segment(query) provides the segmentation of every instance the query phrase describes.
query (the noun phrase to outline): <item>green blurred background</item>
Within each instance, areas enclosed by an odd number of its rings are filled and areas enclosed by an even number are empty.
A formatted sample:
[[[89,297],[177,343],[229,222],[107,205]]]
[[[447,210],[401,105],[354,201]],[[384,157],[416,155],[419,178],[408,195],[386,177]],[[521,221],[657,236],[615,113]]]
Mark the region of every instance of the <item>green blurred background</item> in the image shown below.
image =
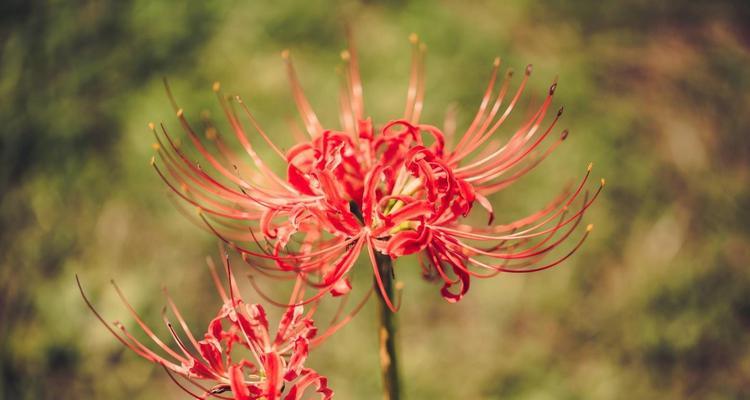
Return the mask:
[[[278,52],[290,48],[308,94],[324,121],[336,126],[338,52],[345,46],[344,21],[351,23],[359,42],[368,111],[380,122],[401,114],[408,76],[410,32],[417,32],[428,45],[425,119],[440,125],[446,108],[455,101],[463,124],[478,104],[494,56],[519,71],[530,62],[536,66],[525,98],[538,103],[556,74],[560,81],[555,103],[567,107],[562,126],[572,130],[567,142],[531,176],[493,199],[501,222],[541,207],[567,182],[579,178],[590,160],[609,185],[585,220],[597,226],[585,247],[563,266],[542,273],[475,281],[463,302],[451,305],[440,299],[438,287],[421,281],[414,262],[400,262],[397,275],[406,282],[400,342],[405,393],[409,399],[750,399],[750,4],[746,1],[548,1],[295,1],[263,2],[51,1],[3,1],[0,13],[0,399],[125,399],[186,398],[158,368],[124,349],[99,325],[77,294],[73,273],[79,274],[96,305],[108,319],[130,320],[107,281],[114,277],[152,326],[160,327],[161,285],[166,284],[198,332],[220,303],[207,279],[204,256],[216,256],[216,239],[188,223],[170,202],[163,185],[148,164],[152,151],[147,121],[165,122],[173,133],[179,129],[160,82],[167,75],[178,100],[192,119],[203,110],[217,111],[211,83],[220,79],[227,92],[242,94],[266,129],[285,147],[293,143],[287,122],[296,116]],[[308,364],[327,376],[340,399],[380,398],[373,304],[369,304],[351,324],[316,351]],[[364,264],[356,285],[368,285]]]

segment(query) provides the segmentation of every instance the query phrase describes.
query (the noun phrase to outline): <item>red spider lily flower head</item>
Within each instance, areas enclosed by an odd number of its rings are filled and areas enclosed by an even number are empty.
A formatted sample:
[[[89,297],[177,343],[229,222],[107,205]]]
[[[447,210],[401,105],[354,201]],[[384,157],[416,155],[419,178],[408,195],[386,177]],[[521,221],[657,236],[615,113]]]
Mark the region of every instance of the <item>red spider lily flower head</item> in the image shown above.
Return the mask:
[[[216,316],[210,322],[202,339],[195,338],[172,299],[166,294],[169,307],[178,321],[181,334],[168,319],[165,307],[163,319],[177,346],[177,350],[172,349],[149,328],[127,301],[117,285],[112,282],[118,294],[139,326],[159,349],[155,350],[140,341],[119,322],[114,323],[120,334],[100,316],[85,294],[77,277],[78,285],[84,300],[98,318],[117,339],[141,357],[163,366],[178,386],[196,399],[215,398],[245,400],[263,399],[268,400],[276,399],[293,400],[318,398],[331,399],[333,395],[326,378],[304,365],[310,349],[339,329],[351,316],[342,318],[338,314],[328,329],[320,334],[313,323],[312,316],[316,309],[315,305],[306,313],[301,305],[287,307],[273,336],[270,332],[269,321],[262,305],[246,303],[239,295],[239,291],[230,271],[227,257],[224,262],[229,278],[228,291],[224,288],[211,262],[211,274],[223,303]],[[291,302],[300,301],[304,286],[299,279],[293,291]],[[178,375],[185,379],[193,388],[179,382],[172,374]],[[364,300],[355,309],[354,313],[364,304]]]
[[[283,54],[295,102],[309,136],[284,153],[273,143],[241,99],[222,96],[218,83],[213,86],[234,135],[253,161],[248,167],[236,168],[241,162],[223,141],[209,121],[206,142],[197,135],[181,110],[175,105],[180,122],[209,169],[192,163],[163,127],[160,134],[151,126],[158,141],[160,162],[153,165],[178,196],[197,208],[207,227],[265,273],[286,271],[303,276],[307,283],[320,291],[308,300],[312,302],[327,292],[340,296],[351,287],[346,277],[361,250],[369,252],[375,277],[390,308],[398,308],[386,295],[376,263],[377,252],[393,258],[416,253],[421,261],[424,276],[442,282],[441,295],[450,302],[458,301],[468,291],[471,277],[490,277],[502,272],[533,272],[557,266],[579,248],[592,226],[561,255],[553,250],[565,244],[604,185],[604,180],[591,197],[586,189],[591,169],[590,164],[580,184],[564,192],[538,212],[515,221],[494,225],[495,213],[487,197],[505,189],[534,168],[568,137],[568,130],[552,134],[564,110],[548,115],[557,85],[554,81],[539,108],[511,131],[503,142],[498,137],[518,102],[533,70],[528,65],[516,90],[511,89],[512,70],[499,80],[500,59],[495,59],[489,81],[474,118],[459,138],[455,131],[455,116],[448,115],[444,129],[420,122],[423,107],[425,46],[412,34],[412,63],[404,115],[377,127],[365,114],[358,63],[353,44],[341,55],[346,65],[340,97],[340,129],[325,129],[304,94],[287,50]],[[284,179],[266,165],[251,144],[236,109],[240,109],[254,130],[287,165]],[[465,218],[478,206],[489,214],[487,226],[467,225]],[[252,176],[240,176],[239,170],[253,170]],[[207,142],[211,142],[218,151],[209,151]]]

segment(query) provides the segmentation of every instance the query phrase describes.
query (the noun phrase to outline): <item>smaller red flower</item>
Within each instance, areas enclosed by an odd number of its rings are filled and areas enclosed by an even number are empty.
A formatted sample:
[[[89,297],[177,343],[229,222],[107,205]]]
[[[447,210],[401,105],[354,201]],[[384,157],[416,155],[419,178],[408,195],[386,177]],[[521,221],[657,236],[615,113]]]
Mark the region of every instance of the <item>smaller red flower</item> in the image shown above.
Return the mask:
[[[229,283],[228,291],[224,288],[212,262],[208,261],[212,277],[223,303],[215,318],[211,320],[202,339],[195,338],[175,304],[165,290],[169,307],[176,318],[182,333],[178,333],[164,311],[164,320],[179,351],[173,350],[151,330],[127,301],[116,284],[112,282],[118,294],[139,326],[160,350],[153,350],[141,342],[119,322],[109,325],[95,309],[85,294],[77,277],[78,285],[84,300],[96,316],[119,341],[140,356],[163,367],[178,386],[196,399],[215,398],[245,400],[274,399],[293,400],[316,398],[331,399],[334,393],[328,386],[326,378],[304,365],[310,349],[342,327],[359,310],[366,300],[361,301],[351,314],[343,318],[336,318],[325,332],[319,335],[312,319],[316,304],[306,314],[301,305],[288,307],[281,318],[274,336],[270,334],[269,323],[263,305],[245,303],[231,274],[228,257],[224,257]],[[304,283],[297,279],[289,304],[298,303],[303,296]],[[172,373],[184,377],[194,390],[176,380]],[[206,386],[202,381],[212,382]],[[113,328],[119,328],[120,334]]]

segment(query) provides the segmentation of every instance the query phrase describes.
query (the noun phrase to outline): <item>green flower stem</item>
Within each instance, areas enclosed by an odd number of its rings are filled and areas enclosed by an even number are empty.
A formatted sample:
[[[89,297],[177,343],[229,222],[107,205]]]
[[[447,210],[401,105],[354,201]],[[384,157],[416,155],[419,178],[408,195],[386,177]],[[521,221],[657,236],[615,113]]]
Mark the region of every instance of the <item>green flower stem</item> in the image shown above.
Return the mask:
[[[374,284],[377,295],[379,355],[383,388],[383,400],[396,400],[400,399],[400,389],[398,369],[398,361],[395,342],[396,336],[395,315],[388,307],[385,301],[376,281]],[[394,288],[392,265],[392,260],[388,256],[376,253],[377,266],[379,270],[387,296],[393,300]]]

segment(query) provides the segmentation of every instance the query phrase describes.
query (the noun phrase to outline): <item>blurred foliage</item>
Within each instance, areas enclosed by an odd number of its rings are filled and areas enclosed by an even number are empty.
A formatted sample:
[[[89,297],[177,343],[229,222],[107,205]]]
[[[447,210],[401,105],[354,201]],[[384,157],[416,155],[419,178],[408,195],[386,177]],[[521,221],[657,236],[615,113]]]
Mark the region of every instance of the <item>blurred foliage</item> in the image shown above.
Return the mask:
[[[464,122],[478,102],[492,60],[496,54],[516,70],[533,61],[536,69],[527,96],[540,98],[549,82],[559,74],[558,104],[564,104],[571,137],[539,171],[493,200],[501,218],[518,216],[541,205],[590,162],[609,180],[604,195],[586,219],[597,226],[583,250],[560,268],[527,276],[504,276],[476,283],[461,304],[446,305],[435,287],[421,281],[409,260],[398,265],[398,274],[407,284],[400,318],[402,360],[407,398],[565,399],[676,398],[729,399],[750,397],[750,128],[750,7],[748,2],[552,1],[384,1],[232,2],[78,1],[5,1],[0,7],[0,155],[0,399],[184,398],[159,369],[124,350],[97,322],[81,302],[72,277],[78,272],[100,310],[108,317],[130,320],[105,281],[115,277],[144,318],[158,326],[162,284],[169,286],[191,323],[205,324],[219,302],[206,278],[202,257],[215,254],[215,239],[190,225],[173,207],[148,163],[151,152],[146,122],[159,121],[178,131],[159,78],[169,76],[178,99],[189,114],[216,109],[209,85],[217,78],[231,91],[243,95],[265,127],[288,147],[288,120],[295,115],[277,52],[291,48],[306,88],[323,119],[335,124],[338,52],[344,46],[343,21],[351,22],[359,42],[368,111],[381,121],[400,112],[408,75],[408,33],[417,31],[429,46],[425,118],[440,125],[445,109],[455,100]],[[372,305],[312,357],[311,365],[328,376],[339,398],[379,398]]]

